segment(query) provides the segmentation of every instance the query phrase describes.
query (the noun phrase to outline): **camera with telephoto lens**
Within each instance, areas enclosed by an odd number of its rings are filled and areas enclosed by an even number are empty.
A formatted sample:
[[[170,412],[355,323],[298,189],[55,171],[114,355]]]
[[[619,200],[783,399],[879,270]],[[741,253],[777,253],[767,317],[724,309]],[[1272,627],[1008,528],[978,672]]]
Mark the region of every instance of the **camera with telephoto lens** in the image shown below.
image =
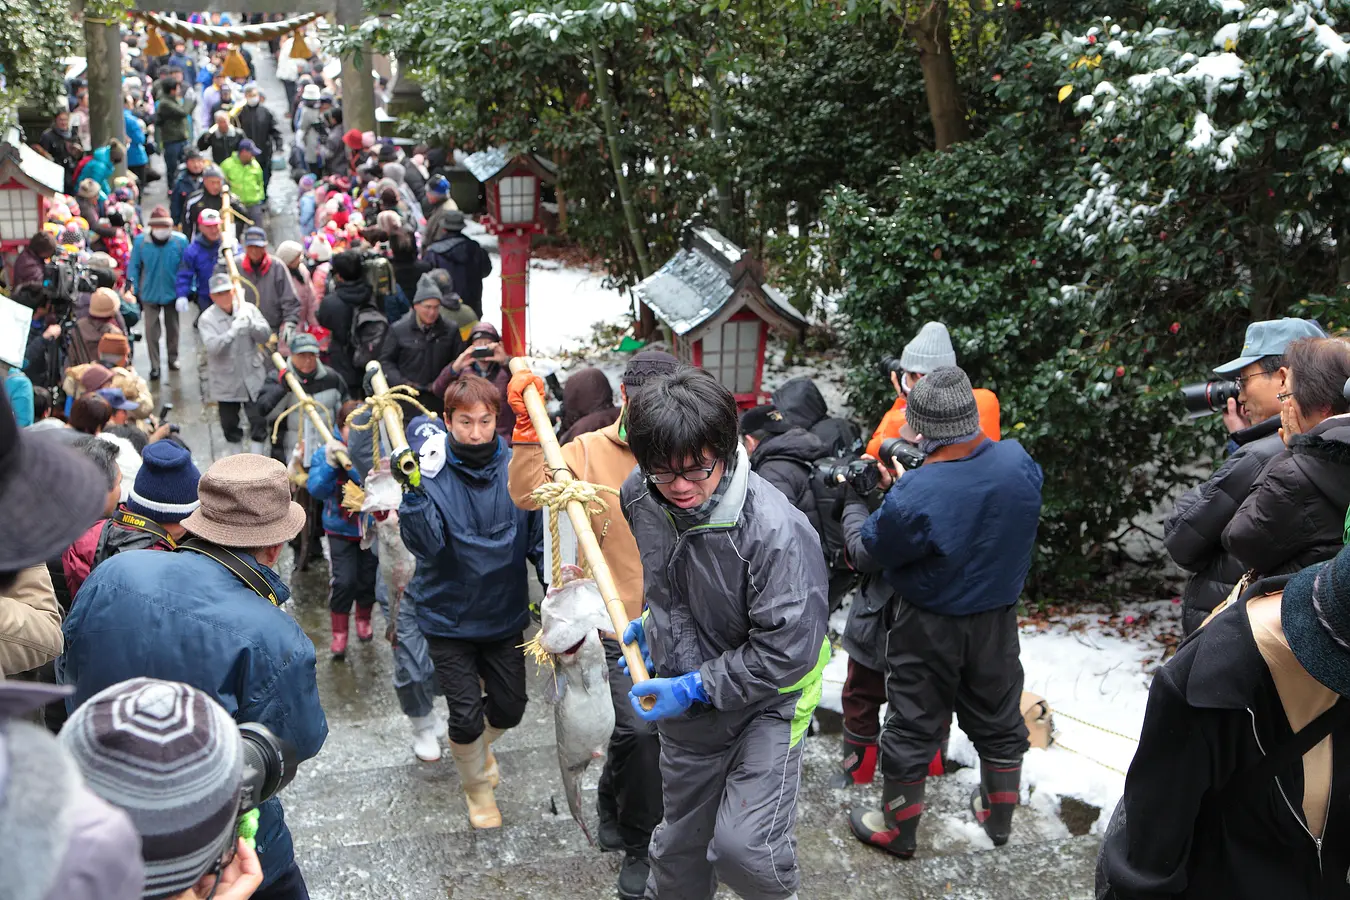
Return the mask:
[[[1228,399],[1237,399],[1242,387],[1237,380],[1216,380],[1206,382],[1183,385],[1180,389],[1185,407],[1189,418],[1193,419],[1209,415],[1214,412],[1226,412]]]
[[[848,460],[837,458],[817,460],[815,464],[817,476],[821,478],[824,484],[832,487],[847,484],[860,495],[865,495],[876,489],[880,482],[880,474],[877,461],[869,459],[856,459]]]
[[[244,769],[239,811],[242,814],[260,805],[286,787],[295,777],[298,764],[298,756],[293,745],[277,736],[264,726],[257,723],[240,723],[238,727],[242,741]]]
[[[902,438],[897,437],[886,439],[880,444],[879,455],[881,463],[889,465],[893,459],[901,468],[908,471],[916,469],[925,463],[926,455],[918,447]]]
[[[887,356],[882,358],[880,365],[882,374],[889,379],[889,377],[892,373],[898,378],[903,376],[905,370],[899,357]]]
[[[367,250],[362,255],[362,262],[363,278],[372,291],[374,298],[381,299],[394,293],[394,276],[391,263],[387,257],[373,250]]]

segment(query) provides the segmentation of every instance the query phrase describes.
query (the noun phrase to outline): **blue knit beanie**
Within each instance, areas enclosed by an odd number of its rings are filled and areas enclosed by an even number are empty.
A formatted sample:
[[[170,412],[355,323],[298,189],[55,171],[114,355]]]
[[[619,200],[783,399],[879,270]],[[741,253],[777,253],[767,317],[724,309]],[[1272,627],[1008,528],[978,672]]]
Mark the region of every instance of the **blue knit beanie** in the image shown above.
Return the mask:
[[[449,181],[442,175],[436,175],[426,182],[426,190],[445,196],[449,195]]]
[[[148,445],[142,453],[142,464],[126,502],[127,509],[160,524],[177,524],[199,507],[198,484],[201,476],[188,450],[170,440],[162,440]]]

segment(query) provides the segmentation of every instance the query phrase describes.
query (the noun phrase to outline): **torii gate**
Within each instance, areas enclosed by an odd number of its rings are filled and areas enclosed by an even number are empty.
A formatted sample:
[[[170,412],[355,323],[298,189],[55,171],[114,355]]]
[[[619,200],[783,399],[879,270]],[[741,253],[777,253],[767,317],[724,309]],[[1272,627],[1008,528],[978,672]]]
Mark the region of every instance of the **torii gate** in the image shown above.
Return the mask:
[[[337,24],[357,26],[363,21],[362,0],[231,0],[228,8],[249,13],[299,13],[282,21],[251,26],[224,27],[195,25],[159,13],[199,11],[203,5],[200,0],[139,0],[127,16],[141,19],[170,34],[234,44],[268,40],[302,27],[323,15],[332,14]],[[83,15],[83,0],[72,0],[72,10],[83,19],[89,88],[91,140],[96,148],[115,138],[126,141],[122,111],[120,21]],[[342,58],[343,107],[344,123],[363,131],[375,131],[374,86],[368,51],[358,66],[350,55]]]

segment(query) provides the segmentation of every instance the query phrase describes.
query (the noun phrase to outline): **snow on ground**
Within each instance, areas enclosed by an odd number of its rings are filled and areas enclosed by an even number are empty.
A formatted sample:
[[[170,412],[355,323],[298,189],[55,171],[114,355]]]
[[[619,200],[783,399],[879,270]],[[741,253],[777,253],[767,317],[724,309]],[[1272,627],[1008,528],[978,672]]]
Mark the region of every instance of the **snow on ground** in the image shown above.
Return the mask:
[[[1056,742],[1047,750],[1031,749],[1023,761],[1023,803],[1057,811],[1061,797],[1071,797],[1103,810],[1093,829],[1099,833],[1124,790],[1124,772],[1128,769],[1142,725],[1152,673],[1163,655],[1162,636],[1180,634],[1180,606],[1168,601],[1124,604],[1113,617],[1097,611],[1058,617],[1046,623],[1025,623],[1021,630],[1021,658],[1025,674],[1024,689],[1045,698],[1051,707]],[[841,692],[847,671],[848,655],[837,649],[824,672],[823,708],[841,711]],[[954,722],[949,749],[950,759],[969,767],[953,776],[977,783],[978,756],[968,737]],[[833,630],[843,618],[837,612],[830,622]],[[1120,636],[1120,623],[1125,623],[1129,636]]]

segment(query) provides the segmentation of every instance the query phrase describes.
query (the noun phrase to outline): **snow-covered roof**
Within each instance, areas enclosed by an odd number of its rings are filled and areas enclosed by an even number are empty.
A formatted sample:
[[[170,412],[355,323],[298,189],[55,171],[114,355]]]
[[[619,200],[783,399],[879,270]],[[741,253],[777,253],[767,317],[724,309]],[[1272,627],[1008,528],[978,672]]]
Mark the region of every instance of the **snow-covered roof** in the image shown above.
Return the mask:
[[[681,249],[656,272],[633,288],[636,297],[651,308],[656,316],[677,335],[695,339],[713,325],[724,321],[743,307],[749,307],[776,330],[798,334],[807,324],[805,317],[791,305],[782,293],[763,281],[762,267],[733,242],[716,230],[696,219],[685,226]],[[735,296],[740,302],[731,303]]]
[[[61,166],[38,153],[23,143],[18,128],[11,128],[0,143],[0,184],[16,179],[29,188],[48,197],[64,190],[65,172]]]
[[[501,146],[474,153],[466,157],[463,162],[464,167],[481,183],[486,183],[505,169],[520,154],[511,154],[505,146]],[[530,159],[542,170],[541,174],[548,176],[556,176],[556,168],[550,160],[537,154],[530,154]]]

